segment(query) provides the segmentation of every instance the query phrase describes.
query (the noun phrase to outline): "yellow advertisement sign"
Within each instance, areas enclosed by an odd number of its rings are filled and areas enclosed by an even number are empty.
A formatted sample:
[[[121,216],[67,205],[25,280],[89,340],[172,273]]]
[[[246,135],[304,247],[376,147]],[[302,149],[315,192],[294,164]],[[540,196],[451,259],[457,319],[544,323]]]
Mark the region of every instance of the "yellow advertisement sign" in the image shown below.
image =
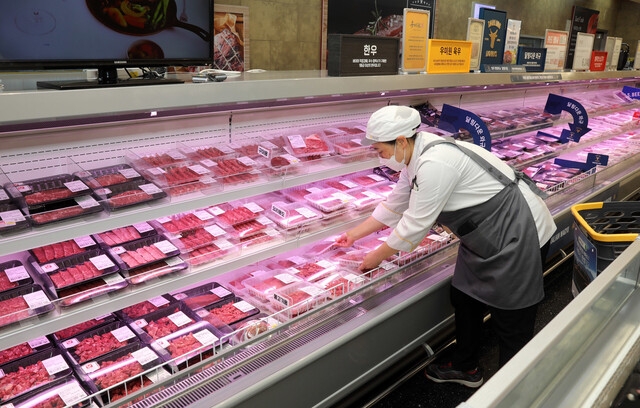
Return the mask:
[[[421,72],[426,70],[426,64],[430,13],[426,10],[408,9],[404,9],[403,44],[402,70],[406,72]]]
[[[470,69],[472,42],[468,41],[446,40],[433,39],[429,40],[428,59],[427,73],[468,73]]]

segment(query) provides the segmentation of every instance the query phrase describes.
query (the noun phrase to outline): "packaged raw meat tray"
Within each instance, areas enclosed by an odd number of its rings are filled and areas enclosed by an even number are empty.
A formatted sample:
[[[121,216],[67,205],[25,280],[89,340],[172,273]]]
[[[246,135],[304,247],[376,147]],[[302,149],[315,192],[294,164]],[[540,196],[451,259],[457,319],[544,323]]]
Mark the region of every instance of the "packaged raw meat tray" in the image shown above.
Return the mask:
[[[173,196],[178,196],[198,191],[207,190],[214,191],[218,186],[213,177],[214,174],[208,168],[196,163],[187,162],[185,163],[164,167],[156,167],[145,170],[157,184],[166,190]]]
[[[231,228],[227,229],[223,229],[217,223],[206,227],[183,232],[170,240],[176,247],[180,249],[181,253],[187,253],[197,249],[211,244],[220,237],[225,236],[229,238],[236,237],[236,235]]]
[[[258,162],[246,156],[242,156],[237,158],[225,158],[216,160],[199,162],[204,166],[211,170],[222,184],[229,185],[239,184],[253,182],[260,179],[262,165]]]
[[[103,324],[113,322],[111,321],[117,320],[113,314],[109,314],[74,325],[58,331],[52,334],[55,341],[61,342],[77,335],[91,329]]]
[[[40,265],[36,263],[33,264],[36,269],[41,274],[44,281],[48,283],[50,281],[52,285],[49,289],[52,294],[55,293],[59,298],[59,291],[65,289],[103,277],[118,272],[119,268],[111,258],[100,250],[96,250],[86,251],[82,253],[53,262]]]
[[[59,201],[50,205],[48,204],[38,209],[29,209],[27,214],[33,226],[37,227],[64,220],[76,218],[103,211],[103,208],[97,200],[91,195],[84,195],[75,197],[67,200]]]
[[[25,266],[20,260],[11,260],[0,264],[0,293],[22,286],[27,286],[33,284],[33,280]]]
[[[325,188],[311,194],[305,195],[305,200],[316,208],[326,213],[330,213],[345,208],[348,204],[354,200],[354,197],[342,191],[332,188]]]
[[[316,281],[329,274],[337,270],[338,268],[336,264],[325,259],[320,261],[310,262],[303,265],[299,265],[286,269],[286,272],[311,282]]]
[[[361,188],[358,184],[345,178],[336,178],[334,179],[328,180],[322,183],[323,187],[327,187],[334,188],[340,191],[349,193],[352,189],[353,190]]]
[[[243,250],[248,249],[257,250],[265,246],[272,245],[276,242],[280,241],[284,238],[283,235],[271,226],[267,226],[266,228],[256,233],[250,235],[244,236],[240,238],[240,246]]]
[[[173,294],[174,298],[182,301],[192,310],[196,310],[234,297],[233,292],[216,282],[211,282],[177,293]]]
[[[180,250],[162,235],[155,235],[149,237],[126,243],[109,249],[110,254],[123,270],[129,271],[138,268],[179,255]]]
[[[175,332],[200,320],[191,309],[187,307],[184,303],[178,302],[174,307],[164,308],[150,313],[139,319],[133,321],[130,325],[136,332],[144,342],[149,343],[153,341],[167,336]]]
[[[127,164],[119,164],[113,166],[105,167],[83,171],[78,174],[85,183],[95,189],[102,187],[107,187],[132,181],[143,179],[143,176],[133,168]]]
[[[265,313],[261,313],[249,319],[244,320],[233,325],[232,328],[235,333],[230,340],[231,344],[235,345],[247,342],[270,329],[278,326],[281,322]]]
[[[130,150],[136,156],[131,158],[134,162],[134,167],[142,169],[153,167],[162,167],[187,161],[188,157],[182,152],[180,150],[181,145],[174,143],[163,146],[145,147]]]
[[[356,138],[358,136],[363,136],[366,132],[366,127],[358,123],[348,123],[332,127],[326,128],[323,131],[324,135],[331,141],[332,141],[336,138],[347,135],[352,138]]]
[[[11,204],[0,204],[0,235],[14,233],[18,231],[24,231],[30,227],[30,223],[23,212],[16,206]]]
[[[12,400],[10,407],[17,408],[62,408],[69,407],[74,408],[91,407],[92,400],[84,387],[73,376],[69,376],[50,382],[34,391]]]
[[[223,301],[203,307],[205,311],[197,312],[200,317],[217,327],[215,318],[225,325],[231,325],[240,322],[261,312],[259,309],[253,305],[239,297],[233,297]],[[208,315],[212,315],[215,319],[212,318]]]
[[[87,300],[109,293],[120,290],[128,285],[123,277],[118,273],[113,273],[93,280],[63,289],[57,291],[59,299],[57,303],[63,307],[68,307]]]
[[[322,191],[322,189],[319,185],[311,184],[310,185],[300,186],[284,189],[279,191],[279,194],[283,195],[285,198],[291,202],[296,202],[305,203],[307,195],[315,193]]]
[[[9,348],[4,350],[0,351],[0,366],[10,362],[33,354],[40,351],[53,347],[53,345],[47,337],[43,336],[32,340]]]
[[[183,259],[178,256],[175,256],[170,258],[130,270],[125,270],[121,272],[128,282],[132,284],[138,284],[166,275],[183,271],[188,271],[189,266]]]
[[[296,203],[288,204],[281,201],[272,203],[271,207],[271,211],[266,211],[269,218],[282,228],[288,230],[293,230],[298,228],[302,228],[310,224],[323,218],[323,214],[320,212],[300,203]]]
[[[345,267],[352,269],[357,269],[361,265],[364,258],[368,252],[364,250],[353,249],[349,250],[344,249],[347,251],[340,251],[340,253],[332,256],[331,259],[339,264],[340,266]]]
[[[58,379],[67,377],[72,374],[72,370],[60,352],[56,348],[51,348],[33,354],[18,360],[0,366],[4,374],[0,381],[0,402],[5,403],[9,402],[14,398],[21,396],[29,392],[33,392],[44,385]]]
[[[209,244],[200,247],[192,251],[188,252],[186,256],[189,263],[194,266],[221,260],[229,255],[238,251],[240,248],[225,238],[219,238]]]
[[[243,281],[242,284],[252,296],[263,301],[268,302],[276,290],[302,281],[302,278],[293,275],[284,271],[273,271],[273,272],[256,277],[251,277]]]
[[[55,307],[39,285],[32,285],[20,287],[4,292],[0,294],[0,327],[16,322],[25,320],[35,316],[50,312]]]
[[[76,176],[68,174],[61,174],[59,175],[13,183],[21,197],[14,197],[24,202],[27,207],[31,210],[39,208],[43,208],[46,204],[51,204],[78,196],[91,194],[92,190],[82,181]]]
[[[86,251],[98,249],[99,245],[91,236],[83,236],[70,240],[52,244],[28,250],[38,263],[42,264],[63,259],[86,252]]]
[[[304,265],[310,262],[309,258],[305,257],[306,252],[302,251],[299,255],[290,255],[288,254],[271,258],[267,260],[263,263],[268,269],[275,270],[290,268]]]
[[[119,316],[125,321],[130,322],[141,318],[150,313],[164,308],[176,306],[176,301],[171,295],[163,295],[136,304],[115,312]]]
[[[317,286],[324,290],[329,290],[330,296],[333,297],[337,297],[352,291],[357,288],[363,286],[368,280],[366,277],[352,272],[344,271],[337,271],[316,282]]]
[[[11,199],[11,198],[5,189],[1,186],[0,187],[0,205],[7,204],[9,204]]]
[[[89,387],[89,391],[93,394],[119,384],[119,385],[99,394],[103,404],[108,404],[151,384],[155,381],[161,380],[171,375],[160,367],[163,361],[151,348],[139,343],[133,343],[82,365],[78,371],[82,379]],[[139,375],[154,367],[159,367],[158,370],[144,375]]]
[[[123,347],[138,340],[137,336],[124,322],[118,321],[102,325],[94,329],[89,330],[65,341],[60,343],[60,347],[65,350],[75,363],[81,364]]]
[[[334,151],[321,132],[311,133],[306,132],[301,134],[292,134],[285,137],[287,151],[295,157],[305,160],[310,160],[317,159],[323,156],[328,156]]]
[[[385,200],[385,197],[373,191],[363,190],[359,190],[348,193],[355,199],[350,202],[351,206],[358,211],[368,210],[374,207],[379,203]]]
[[[189,212],[159,218],[152,222],[155,225],[168,234],[175,236],[179,235],[184,232],[204,227],[215,223],[216,219],[212,214],[204,210],[199,210],[195,211]]]
[[[278,154],[270,157],[267,161],[266,167],[265,169],[268,175],[275,177],[282,177],[294,175],[304,172],[307,168],[302,165],[299,159],[289,154]]]
[[[251,201],[246,203],[234,205],[235,204],[228,204],[210,207],[207,211],[216,216],[217,221],[226,226],[232,226],[254,220],[256,220],[266,209],[255,202]]]
[[[233,142],[226,145],[230,148],[234,150],[233,151],[241,156],[245,156],[254,159],[261,157],[263,157],[259,152],[259,147],[263,140],[252,140],[240,142]]]
[[[359,173],[352,176],[347,177],[347,179],[357,184],[361,187],[370,189],[374,187],[379,186],[388,182],[388,180],[380,175],[368,173]]]
[[[270,300],[273,307],[279,311],[288,308],[287,312],[285,312],[288,316],[293,317],[308,311],[318,306],[326,301],[329,297],[329,291],[321,288],[316,285],[306,282],[301,282],[287,287],[276,290]]]
[[[96,242],[105,247],[111,247],[116,246],[139,239],[149,237],[157,234],[157,231],[148,222],[143,222],[141,223],[125,227],[118,228],[100,233],[93,236]]]
[[[110,210],[118,210],[145,203],[162,199],[166,197],[166,193],[155,184],[145,179],[138,180],[103,188],[95,190]]]
[[[369,147],[361,145],[361,137],[363,134],[356,136],[349,134],[330,139],[330,144],[331,142],[337,154],[336,160],[342,163],[345,163],[358,161],[362,161],[375,155],[375,151]]]
[[[192,146],[187,149],[183,150],[191,160],[195,161],[199,161],[208,159],[210,160],[224,157],[235,153],[235,150],[228,146],[224,144],[215,145],[211,144],[212,145]]]

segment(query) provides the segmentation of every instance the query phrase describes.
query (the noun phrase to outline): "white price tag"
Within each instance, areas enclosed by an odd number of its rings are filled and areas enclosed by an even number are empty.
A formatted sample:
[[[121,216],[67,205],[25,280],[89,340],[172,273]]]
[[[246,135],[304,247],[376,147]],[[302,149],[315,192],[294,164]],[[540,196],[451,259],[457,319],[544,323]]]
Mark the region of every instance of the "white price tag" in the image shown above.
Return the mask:
[[[184,262],[181,258],[177,257],[173,257],[164,261],[167,265],[171,267],[176,266],[180,264],[183,264]]]
[[[131,353],[133,357],[137,360],[139,364],[143,366],[153,361],[155,361],[158,357],[152,350],[147,347],[144,347]]]
[[[4,271],[7,277],[10,282],[15,282],[29,278],[29,274],[24,266],[20,265],[20,266],[9,268]]]
[[[148,232],[153,230],[153,227],[149,224],[146,222],[141,222],[143,223],[134,224],[133,226],[138,232],[142,234],[143,233]]]
[[[162,218],[158,218],[156,221],[160,222],[162,224],[168,223],[173,221],[171,218],[167,217],[160,217]]]
[[[210,173],[210,170],[209,170],[204,167],[200,165],[191,165],[193,166],[189,166],[189,169],[200,175],[202,175]]]
[[[156,383],[162,381],[172,376],[168,372],[162,368],[157,368],[156,370],[146,375],[148,379],[154,383]]]
[[[356,284],[360,284],[364,282],[366,280],[362,277],[354,274],[348,274],[344,276],[345,279],[350,282]]]
[[[311,296],[315,296],[319,295],[323,292],[322,289],[319,288],[314,286],[307,286],[300,289],[300,290],[310,295]]]
[[[162,193],[162,191],[159,187],[152,183],[148,183],[150,184],[139,185],[138,188],[139,188],[143,191],[149,195],[157,194]]]
[[[317,217],[318,215],[313,211],[307,208],[303,207],[298,207],[300,208],[296,208],[296,211],[303,216],[308,219]]]
[[[261,216],[257,218],[257,220],[260,224],[264,225],[268,225],[273,224],[273,222],[265,216]]]
[[[285,154],[281,156],[284,158],[292,164],[297,164],[299,163],[299,159],[293,156],[288,154]]]
[[[113,253],[114,253],[119,255],[124,253],[127,252],[125,248],[121,246],[117,246],[112,248]]]
[[[108,188],[99,188],[101,189],[96,189],[95,191],[98,195],[102,196],[106,196],[110,194],[112,194],[112,190],[111,190]]]
[[[64,184],[69,190],[73,192],[77,192],[87,190],[90,188],[80,180],[75,180],[77,181],[73,181],[64,183]]]
[[[96,362],[90,362],[81,366],[81,369],[87,374],[97,371],[100,367],[100,365]]]
[[[24,300],[26,301],[30,309],[34,309],[45,306],[50,305],[50,301],[43,291],[35,292],[23,295]]]
[[[284,274],[280,274],[273,276],[277,279],[286,284],[288,284],[299,281],[301,280],[292,275],[285,273]]]
[[[91,236],[82,236],[84,237],[79,237],[73,239],[80,248],[85,248],[96,245],[96,243]]]
[[[28,341],[29,346],[33,349],[34,349],[47,344],[50,344],[50,342],[45,336],[41,337]]]
[[[121,343],[125,342],[130,339],[135,337],[135,335],[128,326],[124,326],[117,329],[111,331],[111,334]]]
[[[209,315],[210,314],[207,310],[203,309],[200,310],[195,313],[199,316],[199,317],[204,318],[204,317]]]
[[[169,320],[171,320],[176,326],[181,327],[185,325],[194,322],[190,318],[181,311],[175,313],[168,316]]]
[[[377,194],[373,192],[369,191],[363,191],[363,194],[368,197],[374,199],[380,199],[381,197]]]
[[[373,179],[373,180],[378,182],[383,181],[386,179],[378,175],[374,174],[371,175],[368,175],[369,178]]]
[[[0,218],[5,224],[12,225],[18,222],[26,221],[24,216],[20,210],[12,210],[4,212],[0,212]]]
[[[428,238],[435,241],[442,242],[446,242],[448,239],[439,235],[435,234],[431,234],[426,237]]]
[[[251,202],[244,205],[244,207],[248,209],[254,213],[258,213],[264,211],[264,209],[260,206],[254,202]]]
[[[177,151],[170,151],[166,153],[175,160],[179,161],[181,160],[185,160],[186,158],[187,157],[183,154]]]
[[[343,181],[338,182],[343,185],[349,189],[352,189],[357,187],[359,186],[355,183],[351,181],[347,180],[343,180]]]
[[[49,273],[58,270],[58,265],[54,263],[51,263],[43,265],[41,267],[44,272]]]
[[[49,375],[53,376],[55,374],[63,371],[69,369],[69,367],[62,355],[58,355],[42,361],[42,363],[49,374]]]
[[[341,200],[341,201],[346,202],[354,200],[354,197],[350,195],[340,192],[332,194],[333,198],[334,197]]]
[[[246,166],[252,167],[256,165],[256,162],[250,158],[245,156],[241,157],[240,156],[237,160]]]
[[[193,334],[193,337],[197,340],[203,345],[207,345],[214,344],[217,340],[218,342],[219,338],[212,334],[209,330],[205,329]]]
[[[124,168],[126,169],[122,169],[118,170],[125,178],[130,179],[140,177],[140,175],[137,171],[132,168]]]
[[[100,205],[93,197],[89,196],[81,196],[83,197],[79,197],[73,198],[76,202],[81,208],[86,209],[98,206]]]
[[[329,261],[325,260],[320,260],[322,261],[318,261],[316,264],[326,269],[329,268],[333,268],[336,266]]]
[[[313,194],[322,192],[322,189],[315,187],[309,187],[311,188],[307,188],[306,190]]]
[[[112,268],[116,265],[106,256],[108,255],[98,255],[100,256],[90,258],[91,263],[99,270],[103,270],[107,269]]]
[[[134,326],[139,327],[137,328],[142,328],[148,325],[147,321],[144,319],[139,319],[133,322]]]
[[[220,208],[216,206],[215,206],[208,208],[208,211],[217,216],[225,213],[225,211]]]
[[[65,348],[68,349],[73,347],[79,344],[79,340],[77,338],[73,338],[68,340],[67,340],[62,343]]]
[[[299,256],[293,256],[286,259],[296,264],[297,265],[301,265],[306,263],[308,261],[304,258]]]
[[[0,200],[8,200],[9,198],[9,197],[5,190],[1,188],[0,189]]]
[[[168,241],[167,240],[163,240],[153,244],[156,247],[165,254],[169,254],[173,252],[178,252],[178,249],[172,244]]]
[[[21,192],[28,192],[32,190],[32,188],[28,185],[21,184],[17,183],[14,184],[14,185],[20,193]]]
[[[258,154],[268,159],[270,155],[270,150],[262,146],[258,146],[257,150]]]
[[[209,176],[205,176],[201,178],[200,181],[201,182],[208,185],[216,183],[216,181],[213,177]]]
[[[166,349],[167,348],[171,345],[170,344],[166,339],[160,338],[162,339],[158,339],[156,342],[159,346]]]
[[[222,250],[226,250],[231,248],[234,246],[229,241],[223,238],[221,238],[213,242],[215,245]]]
[[[221,286],[219,286],[210,290],[210,292],[216,295],[221,298],[223,298],[227,296],[232,294],[232,292]]]
[[[157,296],[159,297],[155,297],[148,300],[150,303],[157,307],[160,307],[169,303],[169,300],[162,296]]]
[[[203,221],[207,221],[214,218],[214,216],[210,213],[206,211],[202,210],[197,210],[199,211],[194,211],[193,214],[198,218]]]
[[[306,148],[306,144],[303,137],[300,135],[291,135],[287,136],[289,141],[291,145],[294,149],[302,149]]]
[[[4,371],[1,369],[0,370],[0,378],[4,377],[5,375]],[[12,407],[14,406],[12,405],[11,405]]]
[[[217,163],[209,159],[206,159],[201,161],[201,163],[205,166],[209,167],[213,167],[218,165]]]
[[[293,275],[298,275],[296,274],[300,273],[300,270],[294,267],[291,267],[286,269],[286,272]]]
[[[78,383],[74,381],[74,382],[65,385],[58,390],[58,394],[63,401],[66,406],[71,406],[81,401],[87,397],[86,392],[82,389]]]
[[[216,224],[210,226],[203,228],[214,237],[218,237],[226,234],[226,232],[220,227]]]
[[[223,153],[228,154],[234,153],[234,151],[230,146],[224,145],[220,145],[222,146],[218,146],[218,149],[223,152]]]
[[[244,301],[237,302],[233,304],[234,307],[244,313],[247,313],[251,311],[256,309],[254,306],[247,302],[243,300]]]
[[[121,283],[125,281],[125,280],[121,275],[117,273],[114,273],[110,275],[105,277],[102,277],[102,280],[108,285],[113,285]]]
[[[386,270],[391,270],[395,268],[395,265],[391,263],[387,262],[384,262],[380,264],[381,267]]]

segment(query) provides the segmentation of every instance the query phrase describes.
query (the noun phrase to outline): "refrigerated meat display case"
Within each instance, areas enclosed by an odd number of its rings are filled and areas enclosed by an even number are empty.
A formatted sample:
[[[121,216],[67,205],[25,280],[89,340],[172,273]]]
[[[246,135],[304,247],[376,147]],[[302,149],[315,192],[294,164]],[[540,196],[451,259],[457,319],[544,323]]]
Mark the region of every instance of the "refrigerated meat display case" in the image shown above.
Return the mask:
[[[64,355],[85,337],[60,338],[55,334],[77,324],[83,333],[121,320],[133,333],[102,329],[100,336],[129,342],[83,366],[73,365],[74,374],[97,405],[174,406],[332,406],[420,346],[432,354],[438,337],[453,324],[448,292],[457,246],[456,239],[433,231],[418,252],[388,260],[380,269],[362,277],[330,266],[349,267],[361,252],[382,242],[367,242],[350,253],[336,254],[330,239],[365,220],[374,207],[352,204],[367,197],[378,201],[394,183],[373,170],[379,160],[356,146],[370,113],[387,104],[428,105],[436,115],[446,103],[480,115],[491,130],[493,150],[502,159],[526,172],[551,195],[547,201],[559,228],[552,240],[550,262],[568,256],[572,242],[570,206],[579,202],[625,198],[640,188],[637,131],[640,104],[621,93],[623,86],[637,86],[639,77],[634,71],[596,73],[422,75],[332,79],[316,72],[249,74],[229,82],[96,90],[4,92],[1,127],[0,177],[14,208],[0,211],[7,227],[43,214],[48,223],[0,233],[0,261],[20,260],[43,287],[45,298],[18,293],[0,300],[27,299],[26,317],[0,328],[0,351],[48,334]],[[543,113],[549,93],[572,97],[587,109],[591,131],[578,142],[558,143],[558,135],[571,121],[570,115]],[[556,165],[554,158],[583,161],[589,152],[609,155],[609,164],[583,171]],[[69,241],[88,250],[98,241],[100,253],[84,259]],[[69,174],[69,182],[33,184],[33,180]],[[109,378],[109,367],[127,369],[128,376]],[[259,324],[240,327],[238,323],[255,316]],[[424,130],[448,134],[425,123]],[[303,256],[319,257],[302,263]]]

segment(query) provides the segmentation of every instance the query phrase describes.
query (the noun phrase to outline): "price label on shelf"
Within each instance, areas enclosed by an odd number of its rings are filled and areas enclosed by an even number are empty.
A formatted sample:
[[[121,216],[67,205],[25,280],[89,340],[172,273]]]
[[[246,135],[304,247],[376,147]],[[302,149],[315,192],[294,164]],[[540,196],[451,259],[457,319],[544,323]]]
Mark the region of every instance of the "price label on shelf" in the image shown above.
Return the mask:
[[[214,237],[218,237],[226,234],[226,233],[221,227],[216,224],[210,226],[203,228]]]
[[[300,281],[301,280],[297,278],[292,275],[285,273],[281,274],[279,274],[274,276],[275,278],[279,280],[285,284],[289,284],[291,283]]]
[[[12,225],[18,222],[26,221],[24,216],[20,210],[11,210],[4,212],[0,212],[0,218],[4,223],[8,225]]]
[[[354,200],[354,197],[345,193],[340,192],[332,194],[332,196],[344,202],[346,202]]]
[[[159,187],[152,183],[148,183],[150,184],[139,185],[138,188],[139,188],[143,191],[149,195],[158,194],[162,193],[162,191]]]
[[[208,211],[212,213],[213,215],[217,216],[225,213],[226,212],[219,207],[215,206],[208,208]]]
[[[125,342],[130,339],[135,337],[135,335],[128,326],[124,326],[117,329],[111,331],[111,333],[118,341],[122,343]]]
[[[291,135],[287,136],[289,141],[291,145],[294,149],[302,149],[306,148],[306,144],[303,137],[300,135]]]
[[[202,210],[197,210],[199,211],[194,211],[193,214],[198,218],[203,221],[207,221],[214,218],[214,216],[210,213],[206,211]]]
[[[298,207],[300,208],[296,208],[296,211],[303,216],[308,219],[318,217],[318,215],[313,211],[307,208],[303,207]]]
[[[41,346],[50,344],[50,341],[44,336],[28,341],[29,346],[33,349],[37,348]]]
[[[16,267],[5,269],[5,273],[7,277],[10,282],[15,282],[29,278],[29,275],[26,269],[23,265],[21,265]]]
[[[226,250],[232,248],[233,248],[233,244],[232,244],[227,240],[223,238],[221,238],[214,241],[214,244],[220,248],[222,250]]]
[[[84,236],[76,238],[73,239],[80,248],[85,248],[96,245],[96,243],[91,236]]]
[[[81,366],[81,368],[84,372],[88,374],[97,371],[100,367],[100,365],[96,362],[91,362]]]
[[[135,170],[132,168],[124,168],[126,169],[122,169],[118,170],[120,174],[122,174],[125,178],[130,179],[141,177],[139,173]]]
[[[169,300],[162,296],[157,296],[159,297],[155,297],[148,300],[150,303],[157,307],[160,307],[169,303]]]
[[[200,165],[191,165],[193,166],[189,166],[189,169],[200,175],[204,175],[210,173],[210,170],[209,170],[204,167]]]
[[[302,287],[300,290],[310,295],[311,296],[317,296],[323,293],[323,290],[317,287],[313,286],[305,286],[307,287]]]
[[[375,199],[382,198],[379,195],[373,192],[369,191],[363,191],[363,194],[368,197],[371,198]]]
[[[206,329],[199,331],[200,332],[193,333],[193,337],[197,340],[203,345],[209,345],[213,344],[220,339],[217,337],[208,330]]]
[[[243,300],[244,301],[237,302],[233,304],[234,307],[244,313],[247,313],[251,311],[256,309],[254,306],[247,302]]]
[[[175,160],[179,161],[184,160],[187,158],[185,155],[177,151],[170,151],[166,153]]]
[[[63,400],[64,404],[68,406],[72,406],[86,398],[87,396],[86,392],[82,389],[78,383],[75,381],[65,385],[58,390],[59,397]]]
[[[226,154],[230,154],[235,152],[234,151],[230,146],[226,145],[221,145],[216,147],[221,151]]]
[[[243,156],[244,157],[239,157],[238,160],[240,162],[246,166],[252,167],[256,165],[256,162],[250,158],[249,157]]]
[[[165,254],[169,254],[174,252],[178,252],[178,249],[172,244],[168,241],[167,240],[163,240],[153,244],[158,249]]]
[[[355,183],[351,181],[347,180],[343,180],[339,182],[341,184],[349,189],[352,189],[357,187],[359,186]]]
[[[47,273],[50,273],[57,270],[58,269],[58,265],[54,263],[50,263],[41,266],[42,270]]]
[[[262,146],[258,146],[257,153],[264,157],[268,159],[270,156],[270,150]]]
[[[159,223],[164,224],[167,223],[172,222],[172,219],[168,217],[162,217],[160,218],[159,218],[155,221],[161,222]]]
[[[297,265],[301,265],[307,263],[307,261],[305,258],[298,256],[293,256],[286,259]]]
[[[83,197],[78,197],[74,198],[75,201],[81,208],[86,209],[99,206],[100,205],[93,197],[89,196],[81,196]]]
[[[259,213],[265,210],[260,206],[254,202],[250,202],[244,205],[244,207],[248,209],[254,213]]]
[[[261,216],[257,218],[257,220],[260,224],[264,225],[268,225],[273,224],[273,221],[272,221],[265,216]]]
[[[171,320],[176,326],[181,327],[185,325],[193,322],[191,318],[190,318],[181,311],[180,311],[167,316],[169,320]]]
[[[25,185],[20,183],[15,183],[14,185],[20,193],[21,192],[28,192],[32,190],[32,189],[29,185]]]
[[[335,265],[329,261],[327,260],[322,260],[315,263],[325,269],[330,268],[335,268]]]
[[[62,343],[65,348],[68,349],[73,347],[79,344],[79,340],[77,338],[73,338],[68,340],[67,340]]]
[[[143,233],[148,232],[153,230],[153,227],[149,224],[146,222],[141,222],[143,223],[138,223],[133,225],[133,226],[138,232],[142,234]]]
[[[127,252],[125,248],[121,246],[115,246],[117,247],[113,247],[112,250],[114,253],[119,255],[123,253]]]
[[[146,320],[144,319],[139,319],[133,322],[133,323],[136,327],[141,328],[145,327],[148,324]]]
[[[154,383],[156,383],[162,381],[170,377],[172,376],[167,372],[167,371],[160,367],[154,371],[146,375],[148,379]]]
[[[99,270],[103,270],[111,268],[115,266],[115,265],[107,255],[98,255],[100,256],[93,257],[89,259],[92,264]]]
[[[63,184],[71,191],[74,192],[78,192],[86,190],[89,190],[89,187],[81,181],[79,180],[74,180],[76,181],[67,182]]]
[[[231,295],[232,292],[221,286],[219,286],[210,290],[210,292],[216,295],[220,298],[223,298],[229,295]]]
[[[209,159],[206,159],[201,161],[202,164],[207,167],[213,167],[218,165],[217,163]]]
[[[108,276],[102,277],[102,280],[108,285],[113,285],[121,283],[125,281],[123,277],[119,274],[118,273],[114,273]]]
[[[171,267],[179,265],[184,263],[184,262],[181,258],[177,257],[173,257],[164,261],[167,265]]]
[[[8,200],[9,198],[9,197],[5,190],[1,188],[0,189],[0,200]]]
[[[139,364],[143,366],[157,359],[159,357],[148,347],[144,347],[131,353],[133,357],[137,360]]]
[[[300,270],[294,267],[290,267],[286,269],[286,272],[292,275],[296,275],[301,272],[300,271]]]
[[[199,310],[196,313],[199,317],[204,318],[204,317],[209,315],[210,314],[207,310],[203,309]]]
[[[43,359],[42,363],[45,368],[49,374],[49,375],[53,376],[55,374],[69,369],[69,367],[62,355],[58,355],[44,360]]]
[[[356,284],[360,284],[364,282],[366,280],[362,277],[354,274],[348,274],[344,276],[345,279],[350,282]]]
[[[160,338],[162,339],[158,339],[156,342],[159,346],[166,349],[167,348],[171,345],[170,344],[166,339]]]
[[[24,300],[26,301],[30,309],[34,309],[50,305],[51,303],[49,299],[43,291],[38,291],[23,295]]]

